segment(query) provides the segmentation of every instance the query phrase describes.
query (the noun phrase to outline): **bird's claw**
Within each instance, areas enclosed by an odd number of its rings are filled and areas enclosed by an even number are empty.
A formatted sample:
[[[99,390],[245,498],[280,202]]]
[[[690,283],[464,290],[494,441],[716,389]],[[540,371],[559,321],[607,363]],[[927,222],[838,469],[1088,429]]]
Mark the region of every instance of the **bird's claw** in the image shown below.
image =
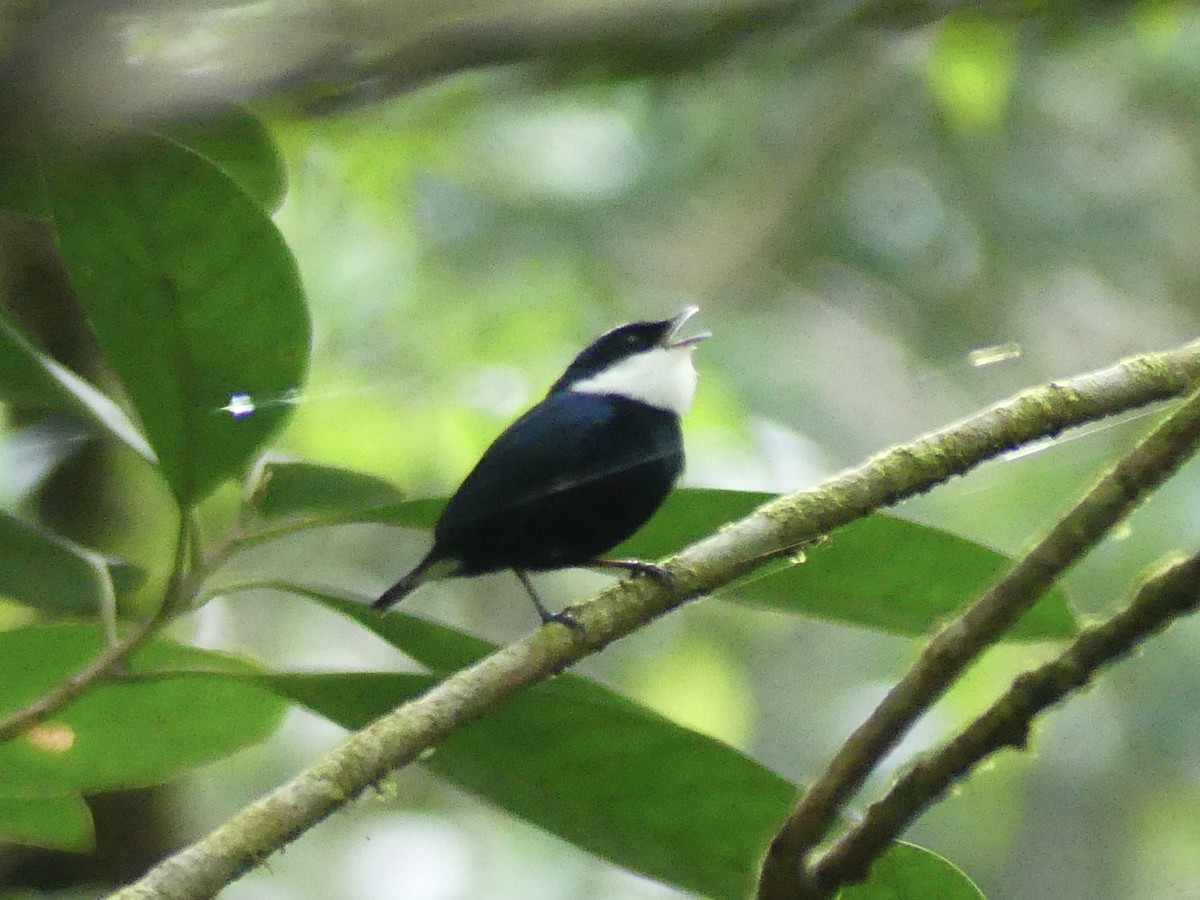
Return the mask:
[[[653,578],[665,587],[669,589],[674,587],[678,583],[678,578],[675,573],[661,566],[647,563],[635,570],[635,572],[646,575]]]
[[[674,587],[677,582],[677,576],[669,570],[657,564],[636,560],[596,560],[590,564],[593,568],[608,569],[622,569],[630,575],[642,574],[653,578],[669,589]]]
[[[584,628],[582,624],[574,615],[570,607],[569,607],[557,613],[550,614],[548,613],[542,616],[543,625],[553,623],[557,623],[565,626],[577,632],[582,635],[584,632]]]

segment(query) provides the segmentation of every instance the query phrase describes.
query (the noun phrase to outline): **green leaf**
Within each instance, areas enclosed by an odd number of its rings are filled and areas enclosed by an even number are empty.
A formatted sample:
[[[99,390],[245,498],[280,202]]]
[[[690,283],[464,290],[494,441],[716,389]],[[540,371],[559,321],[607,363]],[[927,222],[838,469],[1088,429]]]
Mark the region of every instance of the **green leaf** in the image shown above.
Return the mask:
[[[1010,558],[988,547],[938,529],[883,514],[874,514],[835,531],[825,540],[805,549],[804,562],[753,574],[743,582],[721,592],[721,598],[898,634],[925,635],[968,605],[1012,564]],[[712,489],[677,489],[656,515],[636,534],[613,551],[612,556],[657,559],[674,553],[774,498],[770,494]],[[1018,621],[1006,636],[1011,640],[1067,639],[1079,629],[1063,592],[1055,588]],[[396,504],[370,513],[369,519],[420,528],[433,527],[445,499],[426,499]]]
[[[905,635],[925,635],[968,605],[1012,564],[1004,554],[969,540],[929,526],[877,513],[836,530],[825,540],[805,548],[802,564],[785,565],[766,575],[758,573],[721,593],[723,598]],[[666,556],[717,530],[722,524],[742,517],[773,497],[769,494],[708,489],[683,489],[672,494],[657,515],[640,531],[613,553],[651,559]],[[1008,634],[1008,639],[1037,640],[1068,638],[1079,629],[1061,590],[1055,589],[1019,620]]]
[[[293,584],[276,583],[269,586],[316,602],[355,621],[430,670],[443,674],[466,667],[498,649],[498,645],[448,626],[395,610],[384,615],[374,611],[361,597]],[[580,676],[567,672],[558,676],[555,683],[561,685],[571,685],[573,689],[607,702],[630,703],[635,702]],[[646,715],[654,715],[648,709]]]
[[[237,474],[289,414],[291,392],[303,381],[308,361],[309,322],[295,262],[267,213],[221,170],[196,153],[162,137],[129,138],[91,157],[59,157],[43,165],[61,250],[72,283],[112,367],[121,378],[169,485],[182,505],[194,504],[225,479]]]
[[[770,838],[787,815],[797,791],[791,784],[721,743],[675,725],[596,684],[574,676],[575,684],[556,681],[517,695],[486,718],[454,733],[421,762],[430,769],[503,809],[609,861],[661,881],[720,900],[745,898]],[[347,728],[358,728],[435,685],[434,677],[376,673],[266,675],[266,681],[287,696]],[[912,845],[896,845],[875,865],[869,881],[855,888],[854,898],[979,900],[968,878],[943,859]],[[918,883],[919,876],[945,893],[897,893]]]
[[[107,566],[112,582],[115,594],[118,599],[125,597],[144,583],[147,575],[146,571],[139,566],[116,557],[104,556],[103,561]]]
[[[0,843],[6,842],[49,849],[85,852],[94,849],[94,829],[90,811],[81,796],[72,794],[9,793],[6,787],[0,795]]]
[[[266,738],[274,730],[287,706],[274,693],[244,676],[257,670],[236,658],[156,639],[134,654],[129,666],[134,673],[184,669],[189,671],[98,685],[48,720],[0,746],[0,781],[7,795],[18,789],[50,793],[89,792],[153,784],[167,780],[201,763],[217,759]],[[59,624],[24,627],[0,633],[0,716],[20,708],[83,667],[103,648],[99,630],[85,625]]]
[[[836,531],[825,542],[807,549],[804,564],[790,566],[768,577],[732,588],[738,600],[775,609],[797,612],[901,634],[918,635],[930,633],[973,601],[1013,564],[1009,557],[982,545],[932,527],[876,513]],[[1071,638],[1079,629],[1062,590],[1056,589],[1048,593],[1006,633],[1006,639],[1035,641]]]
[[[404,501],[369,511],[365,517],[365,520],[421,529],[432,529],[449,498],[445,496]]]
[[[42,406],[47,409],[73,414],[92,423],[133,449],[145,458],[155,462],[155,456],[146,440],[121,409],[108,397],[79,376],[36,348],[4,314],[0,311],[0,400],[23,406]]]
[[[600,856],[638,872],[713,897],[742,898],[770,835],[786,814],[796,789],[787,781],[731,747],[683,727],[598,684],[571,672],[514,696],[482,720],[452,734],[423,764],[506,810]],[[347,727],[358,728],[437,682],[428,676],[353,673],[344,675],[267,676],[267,681],[293,699]],[[355,619],[429,668],[444,671],[461,667],[496,649],[493,643],[399,611],[381,617],[358,600],[321,591],[296,588],[296,592]]]
[[[170,123],[158,129],[163,135],[193,150],[216,165],[269,213],[278,210],[287,192],[287,177],[283,161],[267,129],[260,120],[242,108],[234,107],[200,118]]]
[[[840,890],[836,900],[961,900],[985,900],[984,895],[968,876],[944,858],[924,848],[908,843],[896,843],[872,867],[869,881]]]
[[[45,189],[34,150],[29,142],[18,139],[0,138],[0,209],[35,218],[46,218],[49,212]]]
[[[101,609],[110,588],[115,596],[120,596],[139,585],[144,573],[128,563],[106,560],[98,554],[61,537],[4,512],[0,512],[0,595],[29,606],[58,613],[95,614]]]
[[[264,519],[295,518],[310,518],[332,521],[357,521],[365,511],[399,501],[401,494],[398,488],[385,480],[368,474],[310,463],[272,460],[264,462],[254,473],[247,504]]]
[[[798,791],[791,784],[732,748],[682,727],[595,682],[569,672],[517,695],[480,721],[454,733],[422,761],[427,767],[508,811],[580,847],[627,868],[708,897],[737,899],[746,896],[768,841],[785,818]],[[428,676],[356,673],[343,675],[270,675],[265,680],[286,695],[348,728],[358,728],[434,686],[436,679]],[[380,617],[359,598],[291,586],[292,591],[356,620],[421,663],[439,672],[460,668],[497,649],[494,644],[452,628],[396,611]],[[977,900],[977,895],[962,893],[969,880],[947,862],[915,845],[897,844],[882,858],[863,887],[881,892],[861,897],[908,897],[885,892],[923,873],[930,885],[946,887],[946,900]]]
[[[46,363],[50,359],[40,352],[0,310],[0,398],[7,402],[24,406],[37,406],[60,411],[77,412],[78,400],[54,375]]]
[[[456,629],[416,616],[395,610],[383,615],[371,609],[369,605],[349,597],[339,597],[328,592],[296,588],[294,592],[307,597],[355,621],[432,671],[444,673],[454,671],[468,666],[496,650],[498,645]],[[560,676],[565,682],[592,685],[590,681],[568,672]]]
[[[682,728],[615,695],[612,703],[600,700],[596,692],[554,682],[517,695],[482,720],[455,732],[421,762],[433,771],[515,815],[619,865],[709,897],[739,900],[745,895],[767,842],[786,814],[796,790],[787,781],[717,741]],[[266,681],[290,697],[346,727],[357,728],[430,687],[437,680],[428,676],[376,673],[268,676]]]

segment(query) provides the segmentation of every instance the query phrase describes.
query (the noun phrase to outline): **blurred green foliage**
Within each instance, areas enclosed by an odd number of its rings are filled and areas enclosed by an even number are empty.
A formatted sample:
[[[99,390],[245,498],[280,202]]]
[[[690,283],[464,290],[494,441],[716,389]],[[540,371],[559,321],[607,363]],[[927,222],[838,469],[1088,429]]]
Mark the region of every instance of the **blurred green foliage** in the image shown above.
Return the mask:
[[[129,666],[119,679],[98,666],[101,630],[79,625],[13,627],[3,632],[0,763],[9,784],[0,830],[13,845],[102,852],[111,827],[80,815],[81,794],[164,782],[196,762],[219,758],[267,736],[279,720],[280,699],[296,702],[345,727],[360,727],[495,646],[469,635],[404,615],[383,620],[358,598],[349,602],[303,585],[330,558],[314,546],[305,566],[281,579],[213,585],[207,579],[249,548],[273,557],[281,539],[355,522],[430,528],[443,501],[404,501],[391,482],[362,472],[255,455],[299,400],[308,361],[308,313],[290,255],[264,211],[275,204],[283,177],[267,134],[242,112],[124,137],[99,146],[38,145],[33,162],[46,205],[13,209],[27,229],[50,231],[64,276],[92,333],[118,402],[72,374],[22,331],[20,293],[9,298],[13,318],[2,322],[13,358],[7,368],[14,425],[26,417],[47,441],[40,467],[49,483],[61,481],[77,432],[46,430],[40,410],[75,412],[96,429],[87,439],[135,459],[173,497],[178,536],[165,581],[146,593],[165,621],[218,595],[260,589],[312,599],[350,617],[432,671],[427,675],[351,672],[254,675],[231,659],[158,641],[107,664]],[[426,766],[574,845],[638,873],[715,898],[737,898],[751,879],[771,831],[785,814],[796,787],[730,746],[657,715],[594,682],[569,675],[507,703],[501,712],[440,742]],[[918,635],[963,606],[1004,564],[996,552],[918,523],[880,517],[861,522],[800,572],[797,558],[735,588],[735,594],[785,611]],[[119,638],[116,616],[138,570],[6,513],[0,543],[9,570],[0,589],[29,615],[69,612],[101,621],[110,642]],[[678,493],[622,552],[658,558],[751,512],[770,494],[692,488]],[[907,844],[896,848],[857,893],[911,896],[923,880],[975,894],[962,872],[932,853]],[[1013,632],[1018,639],[1068,636],[1075,624],[1061,594],[1055,593]],[[30,717],[27,705],[71,687],[61,702]],[[104,517],[80,501],[77,521],[94,528]],[[223,487],[234,478],[246,481],[239,502]],[[49,520],[44,492],[33,515]],[[121,469],[110,465],[105,475],[119,486]],[[871,577],[861,578],[862,559],[872,559]]]
[[[697,71],[663,77],[547,86],[521,70],[461,76],[336,121],[293,123],[278,131],[293,169],[293,191],[279,221],[295,247],[323,244],[324,254],[297,252],[326,330],[318,343],[311,395],[286,436],[301,454],[386,471],[415,493],[449,488],[511,414],[550,382],[578,339],[620,320],[696,301],[716,338],[703,349],[698,406],[686,423],[692,483],[771,489],[795,487],[1021,388],[1195,335],[1199,198],[1195,188],[1199,15],[1186,4],[1144,3],[1118,18],[1089,20],[1087,10],[1058,24],[957,15],[922,33],[859,33],[808,56],[787,40],[753,42]],[[1196,674],[1186,622],[1040,728],[1037,755],[1006,754],[920,822],[913,834],[964,866],[991,896],[1135,899],[1188,890],[1200,873],[1185,851],[1200,824],[1174,802],[1153,813],[1164,779],[1189,796],[1196,734],[1182,710]],[[679,696],[680,651],[735,661],[725,719],[734,735],[748,703],[758,712],[746,741],[759,758],[800,780],[819,766],[911,654],[905,643],[699,606],[618,647],[588,669],[649,699],[654,683]],[[1153,415],[1075,433],[906,504],[902,512],[1011,551],[1022,548],[1150,425]],[[1116,606],[1144,568],[1169,549],[1194,546],[1196,475],[1192,466],[1067,579],[1073,603],[1091,615]],[[896,762],[980,708],[1004,682],[1043,654],[1006,649],[935,711]],[[413,603],[503,635],[492,595],[498,586],[454,588]],[[970,350],[1015,342],[1020,357],[982,367],[970,364]],[[508,386],[492,407],[470,406],[477,380]],[[354,419],[362,411],[359,440],[321,442]],[[383,406],[390,412],[372,431],[365,413]]]
[[[1200,203],[1197,179],[1200,12],[1185,3],[1143,2],[1099,12],[1087,4],[1042,19],[912,11],[920,30],[846,29],[820,42],[786,31],[741,41],[697,64],[572,77],[520,65],[460,74],[352,113],[315,120],[264,113],[287,168],[289,192],[275,219],[301,272],[314,322],[312,368],[299,394],[281,382],[255,401],[293,412],[275,449],[386,478],[411,498],[451,489],[505,423],[537,398],[583,341],[614,323],[698,302],[713,337],[697,357],[703,378],[696,408],[685,421],[691,485],[778,491],[796,487],[1027,386],[1195,335]],[[1044,723],[1031,754],[1006,753],[920,821],[911,836],[966,869],[989,897],[1118,900],[1187,895],[1200,880],[1195,706],[1195,623],[1183,623]],[[729,742],[793,783],[805,783],[913,656],[912,640],[711,602],[684,609],[585,664],[581,672]],[[585,856],[484,812],[458,792],[407,773],[385,805],[422,818],[408,840],[468,863],[427,887],[427,896],[530,896],[513,869],[534,873],[547,896],[662,897],[662,889],[603,873]],[[1152,423],[1153,411],[1049,442],[905,504],[901,514],[1016,553]],[[304,605],[250,593],[212,602],[195,626],[197,638],[288,666],[394,668],[395,653]],[[357,524],[244,552],[223,573],[230,579],[276,573],[373,593],[421,554],[421,533]],[[1192,465],[1066,580],[1071,602],[1087,616],[1115,607],[1146,567],[1170,549],[1194,550],[1200,473]],[[348,899],[381,894],[348,876],[370,835],[391,848],[385,826],[368,814],[341,817],[306,846],[227,891],[231,898],[266,897],[281,884]],[[191,781],[193,829],[207,827],[313,753],[325,738],[297,725],[270,744],[249,774],[232,775],[226,762]],[[500,577],[442,585],[413,597],[414,610],[503,641],[530,625],[516,588]],[[1044,648],[1004,646],[985,658],[894,755],[889,770],[974,714]],[[108,543],[151,569],[163,561],[126,552],[141,508],[131,500],[100,529]],[[26,181],[0,183],[7,207],[36,212],[46,199]],[[546,592],[566,602],[598,584],[585,576],[549,575]],[[17,472],[28,464],[12,428],[4,496],[25,497]],[[237,503],[228,487],[202,510],[214,531]],[[272,209],[281,180],[266,177],[252,193]],[[692,675],[708,688],[701,714],[685,689]],[[82,827],[43,840],[78,844]],[[0,619],[11,625],[29,614],[10,605]],[[475,848],[455,858],[456,840]]]

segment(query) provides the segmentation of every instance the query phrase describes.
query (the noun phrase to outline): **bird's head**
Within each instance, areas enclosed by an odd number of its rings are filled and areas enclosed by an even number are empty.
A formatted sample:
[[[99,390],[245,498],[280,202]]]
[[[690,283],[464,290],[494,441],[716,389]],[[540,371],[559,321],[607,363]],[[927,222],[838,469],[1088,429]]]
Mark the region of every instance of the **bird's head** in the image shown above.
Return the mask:
[[[635,322],[617,327],[602,335],[580,353],[550,390],[551,394],[566,390],[579,392],[620,396],[680,415],[690,407],[695,391],[697,377],[691,358],[695,346],[710,335],[706,331],[682,339],[677,336],[686,322],[700,310],[697,306],[689,306],[672,318],[659,321]]]

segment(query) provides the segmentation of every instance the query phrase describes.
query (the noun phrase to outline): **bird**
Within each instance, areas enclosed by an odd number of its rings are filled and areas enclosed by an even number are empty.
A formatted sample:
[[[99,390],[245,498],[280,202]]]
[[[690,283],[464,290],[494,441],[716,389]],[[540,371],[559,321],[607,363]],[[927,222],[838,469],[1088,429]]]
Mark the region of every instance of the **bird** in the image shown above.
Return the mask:
[[[468,577],[511,569],[527,591],[543,624],[555,621],[576,627],[570,612],[551,613],[536,592],[527,573],[575,567],[622,570],[649,575],[670,583],[670,573],[655,564],[634,560],[603,559],[603,555],[640,529],[666,499],[682,472],[685,460],[680,418],[692,405],[697,382],[692,353],[709,332],[680,337],[682,328],[700,309],[691,305],[669,319],[626,323],[601,335],[578,354],[539,402],[497,436],[446,504],[434,528],[434,544],[419,563],[371,604],[376,611],[386,611],[426,581],[449,577]]]

